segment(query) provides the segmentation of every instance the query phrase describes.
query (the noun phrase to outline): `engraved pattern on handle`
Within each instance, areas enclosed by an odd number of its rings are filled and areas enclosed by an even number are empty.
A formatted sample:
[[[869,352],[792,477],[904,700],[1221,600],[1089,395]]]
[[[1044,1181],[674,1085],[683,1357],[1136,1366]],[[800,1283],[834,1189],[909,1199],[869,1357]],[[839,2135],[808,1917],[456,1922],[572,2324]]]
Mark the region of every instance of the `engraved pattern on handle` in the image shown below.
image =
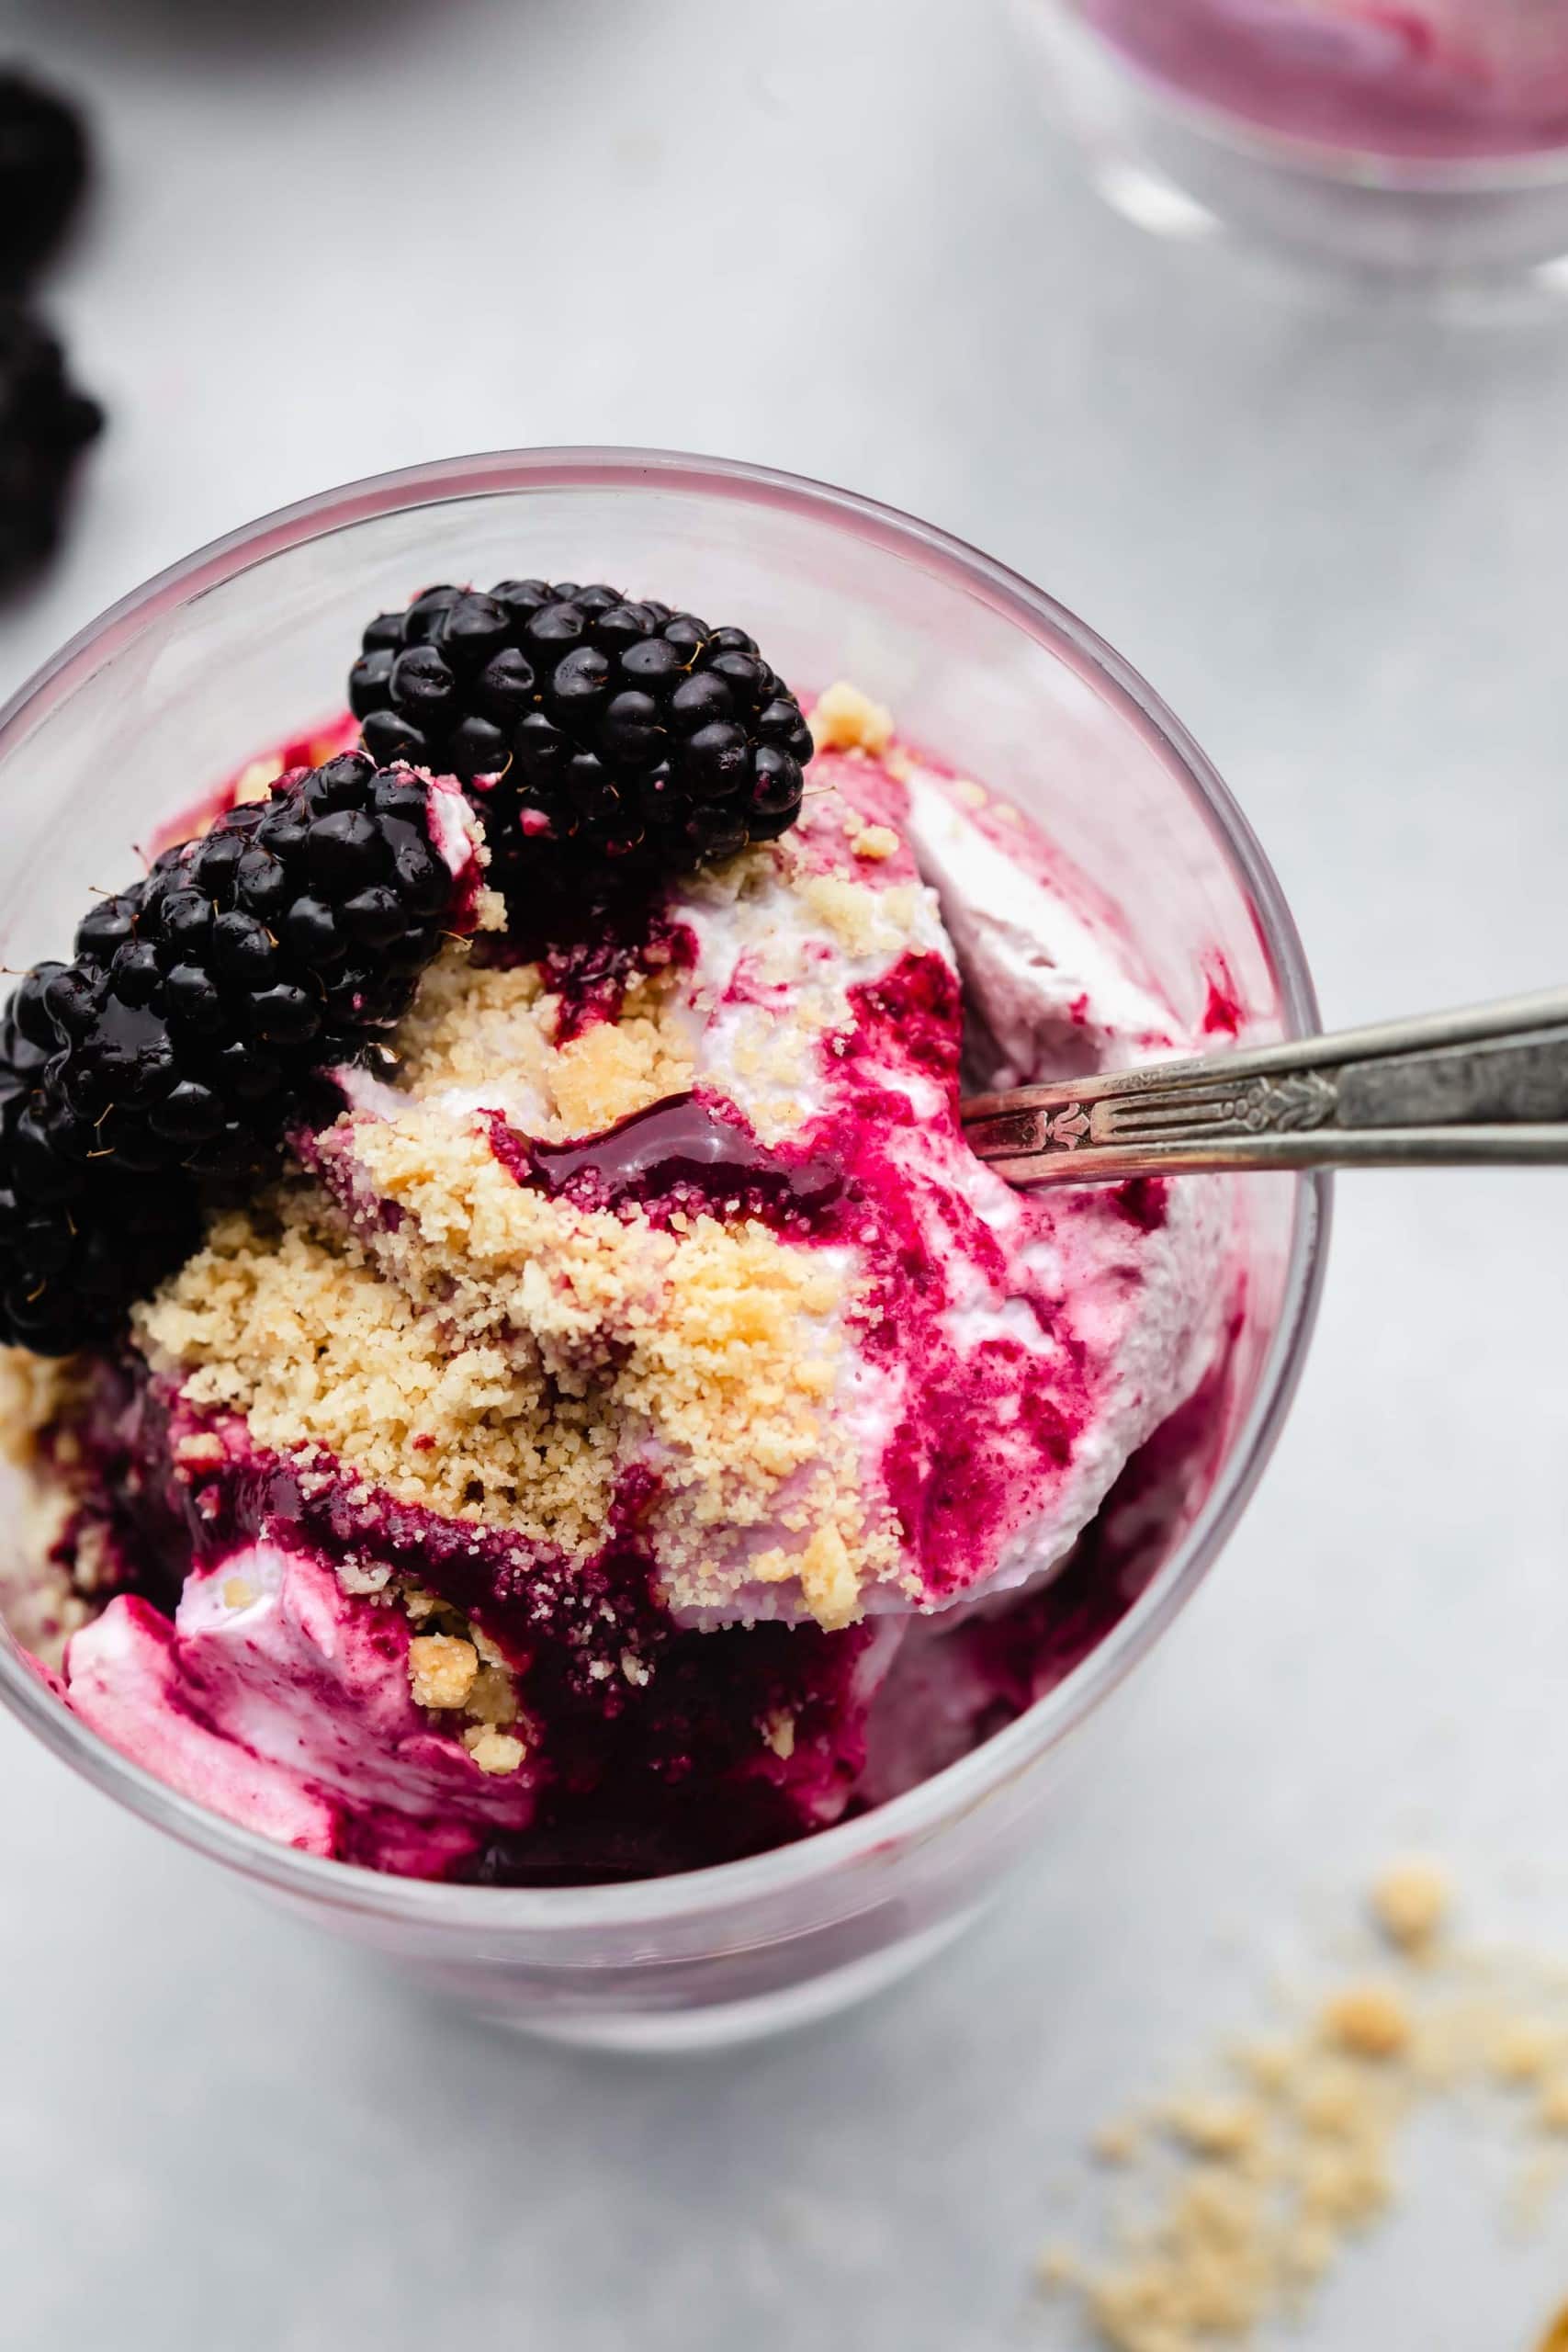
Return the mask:
[[[1134,1143],[1258,1136],[1320,1128],[1335,1117],[1340,1099],[1337,1078],[1316,1070],[1227,1083],[1222,1073],[1209,1085],[1186,1085],[1126,1098],[1111,1098],[1097,1105],[1089,1122],[1096,1142]]]
[[[1073,1154],[1086,1148],[1163,1145],[1291,1133],[1322,1127],[1334,1117],[1338,1102],[1337,1084],[1323,1073],[1304,1072],[1234,1082],[1220,1075],[1213,1080],[1090,1102],[1068,1101],[1058,1109],[1025,1109],[989,1117],[970,1125],[970,1137],[979,1154],[987,1159]]]
[[[1156,1063],[975,1098],[962,1106],[966,1133],[976,1154],[1015,1182],[1094,1182],[1173,1170],[1433,1165],[1568,1165],[1568,990],[1555,989],[1501,1003],[1164,1064]]]

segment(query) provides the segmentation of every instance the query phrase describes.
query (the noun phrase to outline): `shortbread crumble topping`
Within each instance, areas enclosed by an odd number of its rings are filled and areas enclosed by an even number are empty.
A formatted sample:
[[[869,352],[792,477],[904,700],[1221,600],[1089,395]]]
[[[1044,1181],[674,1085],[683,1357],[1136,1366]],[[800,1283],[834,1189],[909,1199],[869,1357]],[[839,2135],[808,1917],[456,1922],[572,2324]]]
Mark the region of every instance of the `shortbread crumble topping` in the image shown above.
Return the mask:
[[[433,967],[400,1032],[400,1087],[420,1102],[455,1091],[489,1096],[501,1085],[507,1092],[532,1094],[530,1132],[552,1137],[593,1134],[689,1086],[694,1073],[688,1024],[681,1024],[671,1011],[672,973],[666,967],[631,974],[615,1016],[561,1037],[560,1003],[537,964],[488,967],[471,963],[467,943],[455,943]]]
[[[523,1716],[515,1676],[501,1650],[483,1632],[434,1595],[415,1585],[405,1585],[392,1595],[412,1623],[429,1628],[410,1639],[407,1655],[410,1689],[414,1705],[430,1711],[434,1718],[457,1718],[462,1745],[479,1770],[496,1777],[518,1771],[529,1753],[530,1728]]]
[[[831,1408],[841,1374],[848,1281],[840,1252],[791,1250],[761,1224],[695,1216],[660,1231],[646,1216],[582,1211],[518,1185],[478,1129],[463,1129],[418,1107],[351,1135],[357,1166],[397,1217],[387,1226],[348,1226],[325,1188],[303,1179],[216,1223],[204,1248],[136,1317],[136,1333],[155,1370],[178,1375],[190,1404],[242,1413],[259,1444],[287,1453],[327,1453],[389,1495],[586,1559],[601,1544],[618,1477],[635,1457],[659,1466],[649,1529],[670,1604],[683,1611],[724,1604],[739,1580],[798,1575],[818,1623],[841,1626],[858,1614],[862,1583],[897,1571],[900,1549],[889,1520],[867,1521],[852,1453],[834,1435]],[[768,1522],[799,1539],[750,1556],[747,1538]]]

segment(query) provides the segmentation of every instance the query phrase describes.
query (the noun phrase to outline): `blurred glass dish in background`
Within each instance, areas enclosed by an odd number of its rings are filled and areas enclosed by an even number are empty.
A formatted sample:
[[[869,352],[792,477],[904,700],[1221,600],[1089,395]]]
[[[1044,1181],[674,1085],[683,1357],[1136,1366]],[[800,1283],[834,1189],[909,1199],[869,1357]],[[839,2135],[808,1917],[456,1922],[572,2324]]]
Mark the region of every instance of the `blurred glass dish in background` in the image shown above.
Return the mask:
[[[1544,271],[1549,284],[1568,266],[1568,0],[1015,0],[1016,13],[1045,50],[1055,87],[1090,154],[1100,191],[1124,214],[1157,232],[1190,237],[1229,228],[1316,257],[1374,270],[1462,275]]]

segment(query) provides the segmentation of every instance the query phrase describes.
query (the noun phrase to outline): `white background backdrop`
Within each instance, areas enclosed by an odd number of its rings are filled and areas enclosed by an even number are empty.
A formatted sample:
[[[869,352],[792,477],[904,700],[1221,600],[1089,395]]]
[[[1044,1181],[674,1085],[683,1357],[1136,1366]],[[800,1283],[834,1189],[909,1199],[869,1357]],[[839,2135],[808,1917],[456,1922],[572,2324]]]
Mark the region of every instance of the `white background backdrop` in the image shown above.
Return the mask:
[[[532,442],[633,440],[747,457],[854,485],[952,527],[1035,578],[1109,635],[1175,705],[1241,796],[1292,896],[1332,1023],[1568,978],[1568,317],[1475,332],[1267,283],[1218,254],[1164,250],[1100,211],[1043,112],[1006,23],[980,0],[11,0],[13,43],[95,100],[104,167],[92,220],[51,287],[83,379],[111,408],[66,555],[39,594],[0,613],[5,691],[102,605],[209,536],[342,479],[443,453]],[[0,2324],[18,2352],[321,2352],[496,2342],[526,2352],[976,2352],[1079,2340],[1028,2299],[1029,2259],[1059,2222],[1092,2124],[1247,2017],[1274,1959],[1330,1937],[1368,1871],[1413,1839],[1453,1860],[1477,1921],[1568,1949],[1565,1188],[1543,1175],[1360,1177],[1343,1185],[1326,1310],[1301,1401],[1263,1491],[1048,1858],[1008,1910],[885,2007],[776,2049],[651,2070],[513,2046],[434,2012],[269,1916],[0,1724]],[[1416,2154],[1410,2210],[1333,2285],[1304,2343],[1363,2352],[1524,2346],[1568,2281],[1568,2201],[1532,2247],[1505,2244],[1484,2161],[1441,2132]]]

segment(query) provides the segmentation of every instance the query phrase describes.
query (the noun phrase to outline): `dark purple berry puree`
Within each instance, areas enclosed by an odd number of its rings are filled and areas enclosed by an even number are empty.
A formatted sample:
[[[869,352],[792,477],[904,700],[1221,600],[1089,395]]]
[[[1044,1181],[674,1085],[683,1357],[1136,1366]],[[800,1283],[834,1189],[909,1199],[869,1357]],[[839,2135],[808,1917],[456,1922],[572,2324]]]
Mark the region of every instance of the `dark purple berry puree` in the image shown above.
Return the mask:
[[[769,1849],[885,1801],[991,1736],[1083,1660],[1130,1606],[1203,1500],[1219,1445],[1240,1288],[1225,1185],[1148,1182],[1025,1197],[973,1159],[957,1120],[960,1089],[1194,1045],[1143,971],[1112,911],[1009,810],[891,741],[885,713],[838,687],[811,714],[818,744],[797,823],[682,875],[558,869],[530,904],[519,834],[479,933],[439,956],[380,1058],[331,1070],[265,1187],[210,1204],[204,1244],[131,1308],[128,1333],[52,1366],[17,1357],[9,1433],[29,1461],[42,1536],[7,1616],[62,1699],[129,1757],[232,1820],[313,1853],[409,1874],[543,1885],[678,1871]],[[362,697],[431,689],[420,600],[370,649]],[[346,723],[244,772],[241,798],[352,740]],[[496,593],[441,591],[447,637],[498,631]],[[651,677],[683,622],[624,625]],[[489,741],[449,690],[442,742]],[[759,662],[724,631],[706,640],[747,680]],[[760,752],[755,792],[784,789]],[[1248,1022],[1225,976],[1226,1023]],[[526,666],[513,631],[507,691]]]

